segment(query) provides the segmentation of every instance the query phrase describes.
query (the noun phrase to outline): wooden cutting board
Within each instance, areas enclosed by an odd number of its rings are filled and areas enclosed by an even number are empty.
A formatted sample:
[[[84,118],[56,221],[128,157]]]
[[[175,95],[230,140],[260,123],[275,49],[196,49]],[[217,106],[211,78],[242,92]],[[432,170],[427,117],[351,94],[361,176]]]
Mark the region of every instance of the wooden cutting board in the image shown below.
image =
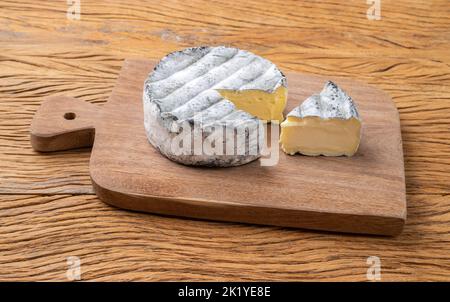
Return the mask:
[[[406,219],[406,206],[403,156],[399,117],[396,107],[387,94],[375,88],[347,79],[333,79],[351,95],[357,103],[363,122],[363,134],[360,148],[354,157],[325,157],[289,156],[280,151],[278,164],[274,166],[261,166],[258,160],[240,167],[220,168],[189,167],[172,162],[163,156],[147,141],[143,123],[142,89],[144,80],[156,62],[146,60],[126,60],[108,102],[101,107],[64,96],[49,97],[37,111],[31,126],[31,142],[34,149],[40,151],[56,151],[93,145],[90,163],[90,174],[95,191],[99,198],[107,203],[121,208],[154,213],[224,221],[231,221],[344,232],[391,235],[400,234]],[[308,96],[321,90],[326,78],[321,76],[287,73],[289,89],[289,98],[286,112],[290,111]]]

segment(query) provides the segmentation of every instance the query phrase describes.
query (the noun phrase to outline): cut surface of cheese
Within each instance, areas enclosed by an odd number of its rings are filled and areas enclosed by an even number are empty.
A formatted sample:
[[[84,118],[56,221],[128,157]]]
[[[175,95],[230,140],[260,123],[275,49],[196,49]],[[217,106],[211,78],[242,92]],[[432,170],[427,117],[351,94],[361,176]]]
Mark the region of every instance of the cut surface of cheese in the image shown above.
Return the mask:
[[[330,119],[322,119],[318,117],[312,117],[300,118],[293,116],[289,116],[286,121],[281,124],[282,129],[281,138],[283,151],[291,155],[298,153],[311,156],[323,155],[328,156],[338,156],[342,155],[351,156],[355,153],[359,145],[360,122],[355,117],[348,120]]]
[[[219,93],[226,99],[232,102],[237,108],[257,117],[262,120],[270,121],[272,120],[282,122],[283,120],[283,112],[286,106],[287,98],[287,88],[281,85],[276,91],[272,93],[260,90],[245,90],[241,91],[237,90],[230,90],[218,89]]]
[[[261,145],[265,140],[265,134],[260,125],[262,119],[272,119],[281,120],[287,97],[287,81],[282,72],[271,62],[250,52],[231,47],[220,46],[216,47],[196,47],[174,52],[163,58],[157,65],[144,83],[143,99],[144,109],[144,124],[149,142],[168,158],[179,163],[190,165],[217,166],[225,167],[245,164],[260,157]],[[178,143],[181,137],[185,138],[182,143]],[[219,131],[223,131],[223,135]]]
[[[351,156],[355,154],[359,146],[361,134],[361,121],[356,107],[353,101],[345,92],[332,82],[328,81],[319,95],[313,95],[288,114],[287,118],[281,125],[281,133],[280,140],[282,150],[288,154],[293,155],[297,153],[312,156],[322,155],[329,156],[340,156],[342,155]]]

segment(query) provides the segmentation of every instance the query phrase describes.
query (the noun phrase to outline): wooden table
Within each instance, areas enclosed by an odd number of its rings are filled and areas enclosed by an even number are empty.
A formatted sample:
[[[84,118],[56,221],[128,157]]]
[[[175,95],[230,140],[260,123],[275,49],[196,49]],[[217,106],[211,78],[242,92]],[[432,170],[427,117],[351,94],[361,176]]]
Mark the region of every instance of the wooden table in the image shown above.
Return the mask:
[[[67,280],[67,257],[76,256],[81,260],[81,280],[367,280],[368,256],[378,256],[381,262],[381,280],[450,280],[450,6],[448,0],[423,1],[417,0],[381,0],[381,20],[368,20],[366,13],[369,7],[365,0],[342,1],[336,0],[310,1],[281,0],[265,1],[170,1],[81,1],[81,20],[67,19],[67,1],[28,1],[0,1],[0,280]],[[404,145],[408,216],[404,232],[396,238],[360,236],[163,217],[119,210],[104,204],[94,196],[88,173],[89,149],[43,154],[33,152],[29,140],[29,124],[44,96],[63,93],[92,103],[103,103],[110,93],[123,60],[130,57],[158,58],[171,51],[201,44],[210,45],[228,44],[253,51],[270,59],[284,70],[355,78],[382,88],[392,96],[400,112]]]

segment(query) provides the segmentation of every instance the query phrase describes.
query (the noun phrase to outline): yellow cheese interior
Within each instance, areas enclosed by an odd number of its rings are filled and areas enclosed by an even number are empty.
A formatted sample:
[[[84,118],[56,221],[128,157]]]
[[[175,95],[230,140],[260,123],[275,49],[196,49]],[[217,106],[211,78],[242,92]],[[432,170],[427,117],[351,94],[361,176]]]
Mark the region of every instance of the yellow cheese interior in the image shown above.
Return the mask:
[[[238,91],[221,89],[217,90],[224,98],[234,103],[237,108],[255,116],[260,119],[269,121],[272,120],[276,120],[280,122],[283,120],[283,112],[285,108],[287,99],[287,90],[285,86],[281,86],[272,93],[270,93],[260,90],[248,90]]]
[[[339,119],[322,119],[318,117],[311,117],[301,118],[290,116],[281,124],[281,133],[280,140],[283,151],[291,155],[298,153],[311,156],[323,155],[328,156],[338,156],[342,155],[351,156],[357,151],[360,141],[361,122],[357,119],[353,118],[347,120]]]

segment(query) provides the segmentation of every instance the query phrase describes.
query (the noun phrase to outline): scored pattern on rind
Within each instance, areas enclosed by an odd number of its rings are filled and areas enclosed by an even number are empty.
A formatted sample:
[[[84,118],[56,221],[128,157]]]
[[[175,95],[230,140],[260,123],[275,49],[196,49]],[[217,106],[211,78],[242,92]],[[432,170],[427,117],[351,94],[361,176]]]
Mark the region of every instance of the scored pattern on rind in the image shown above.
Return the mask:
[[[163,117],[169,118],[173,121],[189,120],[196,114],[204,110],[208,110],[216,103],[223,101],[223,97],[215,90],[220,89],[245,90],[256,89],[273,93],[280,85],[287,86],[286,78],[273,63],[250,52],[227,47],[220,46],[216,47],[189,48],[182,51],[172,53],[161,60],[161,63],[156,66],[153,73],[149,76],[145,83],[145,92],[148,96],[148,101],[157,103]],[[169,62],[173,60],[179,61],[188,60],[192,64],[179,63],[184,67],[175,71],[175,66]],[[204,56],[195,60],[189,59],[189,54],[196,53],[196,50]],[[168,129],[172,128],[168,124]]]
[[[287,116],[292,116],[302,118],[310,116],[319,117],[323,119],[346,119],[355,118],[360,120],[359,114],[356,106],[352,98],[345,93],[341,88],[331,81],[327,81],[324,86],[323,90],[318,94],[313,95],[308,98],[299,106],[290,112]]]
[[[214,104],[208,108],[200,112],[199,112],[188,120],[199,124],[208,124],[215,120],[219,120],[224,117],[236,110],[234,104],[227,100],[224,99]]]
[[[229,87],[242,86],[246,79],[240,77],[241,74],[246,72],[248,69],[255,70],[251,65],[253,63],[257,60],[250,60],[247,57],[246,60],[237,64],[233,64],[229,68],[228,66],[226,72],[233,72],[229,75],[219,67],[211,69],[208,73],[200,77],[193,79],[189,83],[178,89],[177,89],[165,97],[156,101],[160,106],[163,111],[173,110],[177,106],[184,104],[197,97],[201,97],[203,93],[209,90],[221,89],[228,86],[226,84],[231,81],[235,84],[228,84]]]
[[[191,87],[194,85],[188,85],[195,80],[200,80],[204,78],[208,79],[207,76],[213,69],[218,69],[223,66],[224,68],[227,64],[233,66],[237,63],[235,59],[239,51],[235,50],[228,53],[230,55],[217,55],[218,51],[213,49],[204,56],[182,70],[171,75],[163,80],[157,81],[152,81],[152,75],[148,84],[151,88],[152,94],[154,98],[162,101],[163,103],[165,98],[169,97],[178,90],[184,87]],[[242,64],[246,64],[245,60],[244,62],[239,62]],[[157,74],[156,70],[153,74]]]
[[[215,103],[220,102],[224,98],[216,91],[212,90],[208,90],[203,94],[180,106],[167,114],[174,117],[178,120],[184,120],[190,117],[199,112],[206,110],[210,107],[214,105]]]
[[[186,48],[183,52],[177,51],[170,53],[160,60],[157,66],[155,66],[154,71],[158,71],[157,73],[153,72],[151,76],[153,82],[161,81],[185,69],[196,62],[202,58],[212,50],[208,47],[198,47],[196,48]]]

